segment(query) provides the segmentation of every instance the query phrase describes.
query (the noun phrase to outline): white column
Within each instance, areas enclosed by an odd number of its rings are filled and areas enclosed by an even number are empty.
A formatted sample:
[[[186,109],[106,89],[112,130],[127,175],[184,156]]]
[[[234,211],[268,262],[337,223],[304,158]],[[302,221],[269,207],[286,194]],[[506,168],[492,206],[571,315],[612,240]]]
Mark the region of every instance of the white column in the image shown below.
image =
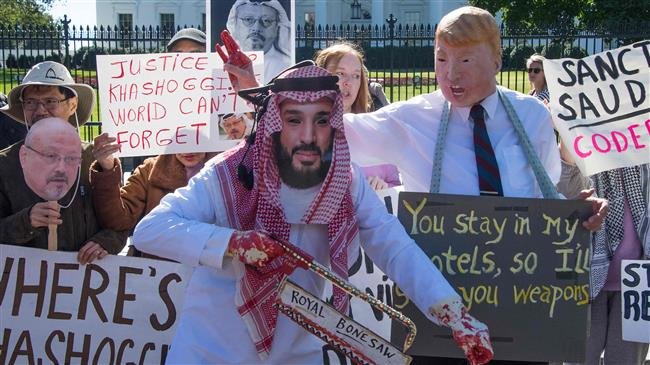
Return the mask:
[[[316,26],[320,25],[324,26],[331,23],[328,15],[328,11],[327,0],[315,0],[315,22]],[[304,13],[300,16],[304,17]],[[301,20],[304,22],[304,19]]]
[[[437,13],[435,18],[435,22],[437,23],[449,12],[454,9],[458,7],[459,6],[455,6],[452,2],[452,4],[444,2],[440,2],[439,4],[438,2],[438,8]]]
[[[443,1],[438,1],[434,2],[429,2],[428,7],[427,19],[423,19],[423,23],[426,24],[432,24],[432,25],[438,22],[438,20],[441,16],[441,9],[443,6]]]
[[[377,25],[380,27],[385,24],[385,20],[388,16],[384,14],[384,0],[372,0],[372,6],[371,4],[372,10],[371,9],[372,24],[373,26]]]

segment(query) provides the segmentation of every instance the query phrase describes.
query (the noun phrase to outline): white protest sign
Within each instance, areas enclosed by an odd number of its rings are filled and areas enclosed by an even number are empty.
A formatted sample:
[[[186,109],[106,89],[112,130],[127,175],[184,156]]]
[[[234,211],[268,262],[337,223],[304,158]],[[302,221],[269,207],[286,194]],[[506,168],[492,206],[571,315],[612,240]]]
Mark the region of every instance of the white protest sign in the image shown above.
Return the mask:
[[[587,176],[611,169],[650,163],[650,41],[646,40],[616,49],[607,51],[578,60],[570,59],[544,60],[544,67],[550,98],[550,106],[555,125],[581,172]]]
[[[637,342],[650,343],[650,260],[623,260],[621,267],[621,307],[623,340]]]
[[[339,350],[356,359],[359,363],[372,364],[402,365],[411,363],[411,359],[388,341],[357,322],[343,315],[331,306],[290,281],[285,279],[279,286],[278,306],[281,311],[313,334],[324,340],[335,342]]]
[[[380,301],[389,306],[393,307],[393,281],[377,267],[361,247],[356,260],[350,267],[348,281],[358,289],[373,296]],[[385,313],[375,308],[367,302],[352,295],[350,299],[350,317],[383,338],[390,339],[391,333],[392,319]],[[399,192],[404,190],[402,185],[377,191],[377,195],[386,204],[390,203],[391,210],[396,216]],[[352,363],[349,359],[339,354],[330,346],[326,345],[323,350],[324,365],[342,365]],[[331,296],[331,288],[328,286],[329,294]]]
[[[0,244],[0,262],[2,275],[0,279],[0,347],[0,364],[27,363],[31,364],[52,363],[94,364],[135,363],[162,364],[168,352],[182,306],[186,287],[191,275],[191,268],[177,263],[110,255],[89,265],[78,264],[76,252],[51,251]]]
[[[101,109],[102,131],[116,138],[121,147],[120,157],[177,153],[222,151],[235,145],[238,141],[229,140],[219,129],[219,115],[252,110],[245,101],[237,96],[231,85],[227,74],[223,69],[223,60],[215,53],[163,53],[159,54],[111,55],[97,55],[97,75]],[[252,61],[256,77],[261,81],[263,69],[263,52],[251,52],[247,54]]]

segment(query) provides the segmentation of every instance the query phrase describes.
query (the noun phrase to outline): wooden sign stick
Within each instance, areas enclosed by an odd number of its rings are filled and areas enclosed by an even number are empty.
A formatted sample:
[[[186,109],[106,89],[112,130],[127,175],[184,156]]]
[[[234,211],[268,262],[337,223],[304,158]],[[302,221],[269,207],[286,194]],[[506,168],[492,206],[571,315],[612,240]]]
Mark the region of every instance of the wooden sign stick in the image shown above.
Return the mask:
[[[56,224],[48,224],[48,250],[53,251],[57,251],[58,247],[58,240],[57,233],[58,225]],[[58,202],[56,201],[48,201],[48,206],[53,209],[59,208],[58,207]]]

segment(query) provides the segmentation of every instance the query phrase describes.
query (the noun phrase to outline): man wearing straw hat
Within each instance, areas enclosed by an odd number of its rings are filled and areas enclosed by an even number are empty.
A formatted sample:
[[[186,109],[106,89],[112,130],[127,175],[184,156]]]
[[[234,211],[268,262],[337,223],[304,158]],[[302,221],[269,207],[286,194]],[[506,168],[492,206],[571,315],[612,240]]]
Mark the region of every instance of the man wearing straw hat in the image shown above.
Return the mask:
[[[48,224],[56,225],[61,250],[79,251],[78,260],[84,264],[106,255],[119,253],[125,243],[126,235],[99,227],[94,213],[88,180],[89,166],[93,159],[91,145],[84,143],[80,170],[77,174],[75,187],[55,205],[47,201],[33,192],[25,182],[25,176],[22,169],[20,156],[23,152],[37,158],[54,161],[54,155],[60,157],[58,151],[41,149],[27,145],[21,141],[0,152],[0,243],[13,244],[30,247],[47,248]],[[22,84],[15,87],[8,94],[8,104],[2,108],[3,112],[29,128],[39,121],[54,117],[68,121],[73,126],[77,128],[89,119],[94,103],[94,91],[87,85],[75,83],[66,67],[51,60],[34,65],[25,76]]]

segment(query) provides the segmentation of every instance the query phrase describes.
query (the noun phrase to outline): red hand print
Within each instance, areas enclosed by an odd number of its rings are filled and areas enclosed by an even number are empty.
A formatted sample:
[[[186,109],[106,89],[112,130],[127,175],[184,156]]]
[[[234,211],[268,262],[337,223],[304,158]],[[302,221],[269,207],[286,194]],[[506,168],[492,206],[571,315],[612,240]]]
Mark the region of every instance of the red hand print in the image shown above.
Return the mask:
[[[248,56],[242,52],[239,46],[227,30],[223,30],[221,34],[221,39],[225,47],[225,51],[219,43],[216,44],[216,50],[223,62],[236,66],[242,69],[248,70],[252,73],[253,72],[252,63]],[[230,73],[229,72],[229,77],[232,84],[235,85],[238,81],[236,76]]]
[[[488,331],[487,326],[470,315],[467,310],[458,299],[453,299],[445,303],[442,303],[429,310],[441,323],[450,327],[454,338],[457,344],[464,352],[471,365],[480,365],[489,362],[493,357],[493,352]]]
[[[243,263],[257,267],[262,267],[277,257],[283,254],[284,251],[279,244],[265,233],[251,230],[252,231],[235,231],[232,235],[229,242],[229,252],[238,257]]]

